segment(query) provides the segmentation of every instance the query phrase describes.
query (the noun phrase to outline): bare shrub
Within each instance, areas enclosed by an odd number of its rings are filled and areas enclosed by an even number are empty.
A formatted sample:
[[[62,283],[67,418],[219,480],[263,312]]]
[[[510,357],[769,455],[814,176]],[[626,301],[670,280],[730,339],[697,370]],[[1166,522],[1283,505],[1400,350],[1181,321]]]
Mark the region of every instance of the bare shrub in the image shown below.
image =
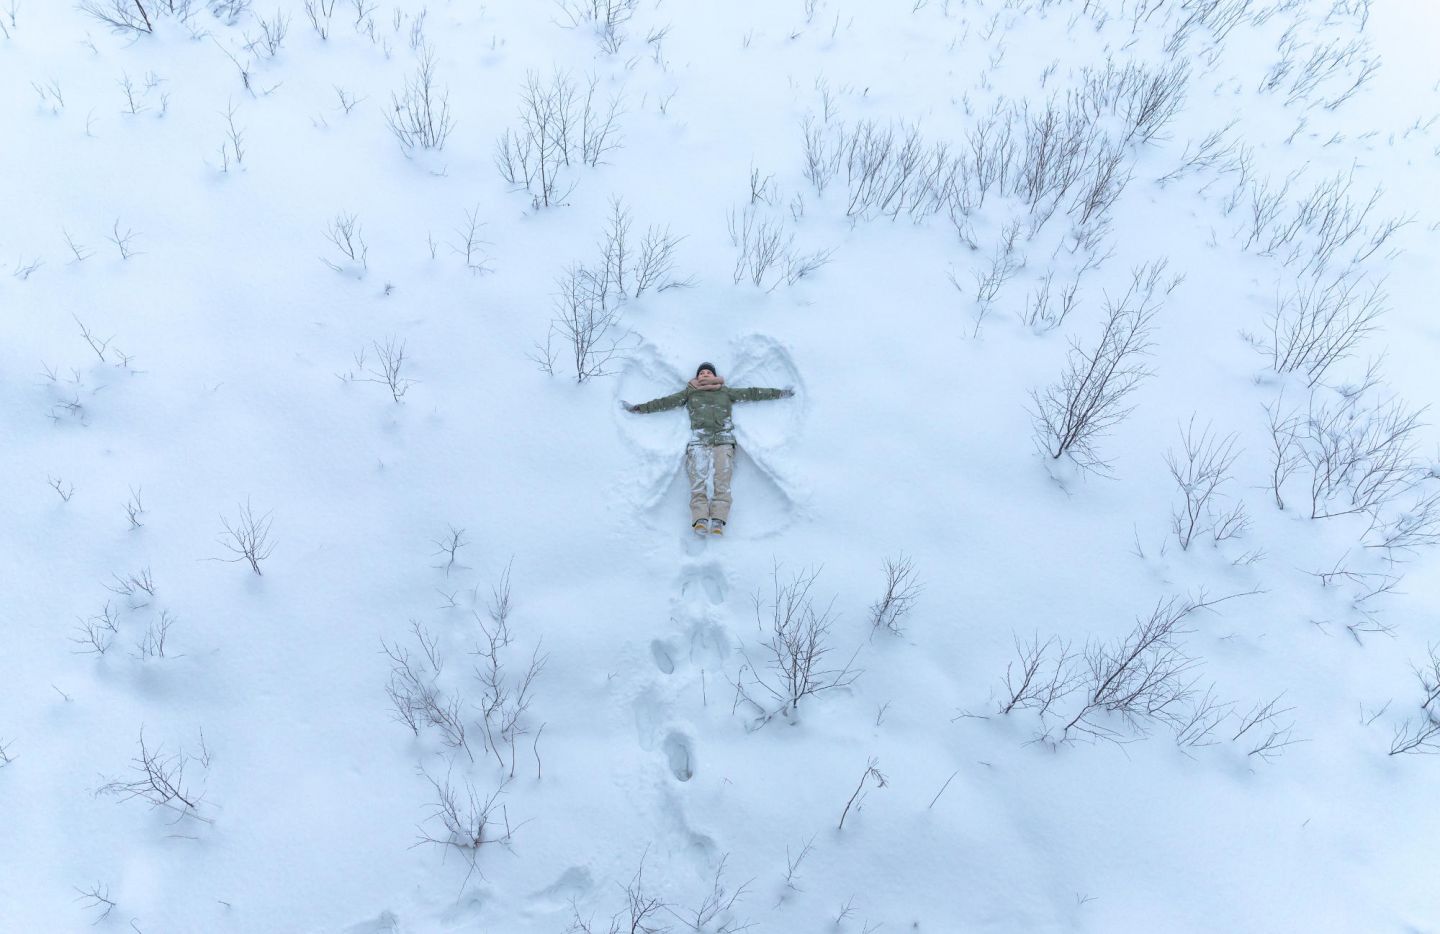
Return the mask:
[[[393,402],[401,403],[408,389],[416,381],[404,375],[407,359],[404,341],[398,341],[396,337],[390,335],[384,343],[373,341],[370,348],[374,354],[373,362],[367,361],[367,352],[363,348],[354,355],[355,368],[340,377],[343,381],[370,382],[385,386],[392,396]]]
[[[1227,141],[1226,137],[1239,120],[1234,120],[1219,130],[1213,131],[1199,140],[1188,141],[1180,158],[1178,167],[1155,181],[1162,186],[1192,173],[1213,169],[1221,165],[1232,156],[1238,144],[1233,140]]]
[[[1413,669],[1422,690],[1419,716],[1407,718],[1395,728],[1389,755],[1412,754],[1440,754],[1440,649],[1432,645],[1428,647],[1427,659]]]
[[[604,270],[592,270],[581,264],[572,264],[559,276],[553,306],[555,311],[545,346],[537,346],[537,353],[533,358],[548,372],[554,372],[555,356],[554,342],[558,339],[578,383],[609,373],[611,363],[625,352],[628,336],[621,324],[622,314],[609,289],[608,279]]]
[[[593,918],[581,918],[578,905],[572,902],[572,918],[566,934],[663,934],[671,929],[667,926],[661,927],[658,915],[671,909],[670,903],[647,889],[643,875],[645,858],[643,854],[636,873],[624,888],[624,906],[614,914],[604,928],[597,927]]]
[[[697,906],[681,912],[668,905],[664,908],[690,930],[702,934],[736,934],[747,929],[752,925],[734,918],[734,906],[747,894],[751,880],[741,884],[732,891],[725,885],[724,876],[728,854],[721,856],[712,878],[710,887]]]
[[[110,890],[108,885],[97,882],[87,888],[73,887],[78,894],[75,900],[82,903],[82,907],[86,910],[97,912],[91,921],[92,926],[104,921],[117,906],[118,902],[110,897]]]
[[[1413,552],[1422,547],[1428,547],[1440,544],[1440,490],[1421,491],[1409,507],[1397,511],[1393,516],[1383,519],[1378,516],[1367,531],[1364,547],[1382,549],[1394,560],[1395,552]],[[1433,472],[1426,476],[1427,481],[1436,479]]]
[[[1113,645],[1093,644],[1086,649],[1085,658],[1088,674],[1085,701],[1062,729],[1061,739],[1070,739],[1077,736],[1112,739],[1123,735],[1115,725],[1106,721],[1106,714],[1118,715],[1126,728],[1142,729],[1146,721],[1174,716],[1193,688],[1188,676],[1195,662],[1181,651],[1176,638],[1183,633],[1177,626],[1193,609],[1192,605],[1172,597],[1159,603],[1147,618],[1140,620],[1128,635]]]
[[[1301,280],[1293,292],[1277,300],[1276,308],[1266,316],[1266,335],[1254,341],[1256,348],[1269,358],[1271,368],[1277,373],[1299,372],[1313,388],[1334,365],[1350,357],[1360,342],[1376,329],[1378,320],[1385,310],[1386,297],[1379,283],[1366,283],[1363,278],[1343,273],[1326,282],[1319,279]]]
[[[80,0],[78,8],[115,32],[141,34],[152,34],[161,11],[155,0]]]
[[[1333,110],[1360,90],[1380,67],[1379,59],[1371,56],[1368,45],[1362,38],[1307,41],[1298,30],[1290,29],[1283,34],[1277,46],[1280,57],[1269,68],[1258,86],[1259,91],[1283,94],[1286,106],[1297,104],[1320,105]]]
[[[805,175],[820,196],[842,172],[847,191],[846,214],[853,218],[899,217],[902,213],[918,220],[943,212],[954,223],[963,242],[974,244],[970,219],[992,193],[1014,198],[1029,211],[1026,237],[1034,237],[1057,211],[1065,211],[1086,243],[1105,227],[1108,212],[1130,181],[1134,147],[1158,139],[1183,102],[1190,72],[1184,58],[1155,71],[1139,65],[1083,69],[1079,85],[1065,96],[1042,103],[998,101],[988,112],[975,114],[962,142],[927,141],[918,126],[861,120],[851,125],[829,119],[803,118]]]
[[[896,635],[902,635],[901,621],[909,612],[925,586],[916,579],[913,560],[902,553],[896,558],[886,560],[884,566],[886,581],[884,594],[870,608],[872,632],[884,629]]]
[[[1053,270],[1046,273],[1027,297],[1026,303],[1017,314],[1022,323],[1036,333],[1044,333],[1060,327],[1077,306],[1077,295],[1081,276],[1077,275],[1059,290],[1057,302],[1052,297],[1052,287],[1055,274]]]
[[[1153,724],[1167,725],[1192,746],[1219,721],[1213,714],[1219,709],[1211,693],[1197,694],[1193,673],[1199,662],[1184,652],[1180,640],[1188,631],[1181,628],[1182,622],[1198,610],[1211,608],[1240,594],[1211,599],[1202,594],[1197,598],[1170,597],[1159,600],[1147,616],[1139,619],[1127,635],[1111,643],[1092,640],[1085,648],[1080,674],[1065,681],[1072,691],[1083,691],[1081,704],[1066,719],[1057,736],[1061,743],[1083,738],[1122,742],[1127,736],[1144,736]],[[1062,660],[1069,653],[1067,647],[1061,649]]]
[[[123,576],[112,574],[113,583],[105,585],[107,590],[118,595],[127,597],[132,609],[144,607],[148,604],[148,600],[156,595],[158,589],[150,570],[148,566],[138,572]]]
[[[427,46],[419,49],[417,70],[406,80],[403,90],[392,94],[392,107],[386,116],[387,124],[407,155],[417,149],[438,151],[443,149],[454,126],[448,104],[449,89],[442,89],[437,82],[434,50]]]
[[[245,32],[246,51],[269,58],[275,58],[282,49],[288,33],[290,18],[281,10],[277,9],[270,19],[257,15],[256,21],[261,33],[253,38]]]
[[[1165,453],[1166,464],[1182,495],[1184,502],[1172,510],[1171,527],[1183,551],[1187,550],[1197,534],[1208,528],[1217,530],[1217,534],[1232,538],[1240,524],[1243,512],[1217,513],[1216,508],[1220,495],[1219,490],[1231,479],[1230,471],[1239,453],[1236,434],[1216,437],[1208,424],[1197,436],[1193,414],[1181,433],[1183,454],[1178,455],[1172,450]]]
[[[1313,392],[1305,416],[1290,419],[1282,430],[1291,432],[1286,441],[1298,457],[1299,469],[1309,473],[1310,518],[1327,518],[1358,514],[1377,515],[1428,477],[1427,469],[1416,456],[1417,435],[1423,410],[1411,410],[1401,400],[1372,401],[1365,392],[1328,401]]]
[[[48,477],[48,485],[59,495],[63,502],[68,503],[73,495],[75,490],[73,483],[67,484],[62,477]]]
[[[79,620],[70,640],[77,645],[76,653],[102,655],[107,652],[119,630],[119,614],[108,600],[101,611],[94,615]]]
[[[167,641],[169,632],[174,623],[175,619],[168,611],[162,610],[159,615],[150,619],[144,634],[136,645],[135,656],[144,659],[167,658]]]
[[[480,230],[484,225],[479,219],[479,205],[466,212],[464,224],[455,230],[460,242],[450,244],[452,251],[463,258],[466,267],[475,275],[488,271],[488,262],[483,249],[488,243],[480,238]]]
[[[448,578],[452,569],[457,567],[464,569],[464,565],[458,564],[457,557],[460,549],[471,543],[465,537],[465,529],[450,525],[446,536],[442,538],[433,540],[438,549],[432,556],[443,556],[444,563],[431,566],[443,570]]]
[[[630,232],[632,224],[630,212],[619,198],[614,197],[599,247],[601,257],[592,265],[573,263],[559,276],[554,315],[544,346],[538,344],[532,357],[546,373],[555,373],[558,354],[565,353],[578,383],[609,372],[612,361],[627,352],[632,336],[622,325],[621,305],[651,289],[658,291],[690,285],[690,280],[673,279],[673,251],[680,240],[665,229],[649,227],[637,250]]]
[[[794,237],[787,229],[782,218],[768,216],[753,203],[741,208],[738,213],[733,209],[727,214],[727,226],[731,244],[736,253],[731,280],[737,284],[747,279],[755,286],[773,290],[781,281],[786,259],[792,252]]]
[[[634,15],[639,0],[559,0],[558,7],[567,18],[569,28],[577,28],[583,24],[592,29],[601,48],[609,54],[616,54],[628,37],[627,27]]]
[[[528,733],[523,721],[532,702],[534,683],[545,667],[548,656],[541,653],[538,643],[532,652],[527,665],[511,675],[506,651],[513,642],[509,621],[511,603],[510,572],[508,566],[498,586],[492,590],[492,600],[487,610],[488,623],[477,613],[475,618],[483,637],[471,653],[480,660],[473,670],[482,690],[480,705],[486,744],[501,768],[507,767],[501,751],[508,746],[510,756],[509,775],[514,777],[517,739]]]
[[[1280,756],[1286,748],[1301,741],[1293,737],[1294,722],[1282,719],[1295,708],[1279,706],[1283,694],[1267,702],[1254,704],[1245,714],[1234,714],[1238,725],[1231,738],[1232,742],[1248,744],[1247,756],[1257,756],[1268,761]]]
[[[382,641],[382,649],[391,662],[391,671],[386,690],[395,718],[409,727],[414,735],[419,736],[422,725],[435,728],[446,746],[464,751],[473,763],[474,757],[468,742],[464,699],[460,693],[447,691],[439,687],[438,680],[444,666],[444,660],[435,637],[417,621],[411,620],[411,631],[421,651],[421,659],[413,660],[409,651],[398,643],[391,645]]]
[[[325,238],[336,247],[342,262],[337,262],[322,257],[321,261],[334,271],[361,277],[368,268],[368,247],[355,215],[340,212],[325,230]]]
[[[1414,219],[1410,216],[1400,216],[1371,221],[1371,216],[1383,192],[1378,187],[1365,197],[1352,197],[1353,171],[1318,181],[1304,195],[1285,203],[1298,171],[1279,183],[1242,176],[1232,200],[1249,193],[1250,212],[1246,225],[1245,249],[1256,248],[1262,255],[1277,256],[1299,276],[1320,277],[1329,273],[1344,279],[1354,274],[1355,267],[1369,259]],[[1397,254],[1391,250],[1387,259]]]
[[[140,517],[146,513],[141,500],[141,490],[131,487],[129,498],[125,504],[124,509],[131,529],[137,529],[143,526]]]
[[[650,226],[637,247],[631,238],[632,215],[621,198],[612,197],[610,210],[600,246],[601,265],[605,271],[600,283],[608,291],[613,291],[616,302],[639,297],[647,290],[661,291],[687,284],[673,279],[674,251],[681,239],[672,235],[669,230]]]
[[[1129,415],[1128,398],[1152,373],[1144,361],[1151,349],[1151,331],[1162,300],[1181,281],[1176,277],[1163,284],[1161,279],[1168,263],[1162,260],[1134,269],[1128,288],[1119,300],[1106,302],[1107,317],[1099,339],[1091,351],[1072,341],[1064,372],[1057,384],[1031,393],[1036,446],[1052,459],[1068,457],[1087,472],[1109,473],[1109,464],[1096,451],[1096,442]]]
[[[273,551],[274,545],[269,539],[272,522],[271,513],[255,516],[248,497],[246,502],[238,507],[238,516],[233,521],[222,516],[221,521],[224,532],[219,543],[235,556],[231,558],[218,558],[213,560],[232,562],[247,562],[257,576],[261,575],[260,563],[268,558]]]
[[[511,647],[515,640],[509,619],[511,608],[510,571],[508,567],[493,592],[486,618],[474,614],[481,636],[470,654],[478,660],[471,671],[481,690],[478,700],[467,697],[463,688],[448,689],[440,683],[446,660],[436,637],[418,621],[410,621],[416,653],[400,643],[381,643],[392,669],[386,687],[394,718],[418,737],[424,728],[434,728],[447,746],[464,751],[473,763],[469,726],[477,725],[486,750],[512,778],[516,768],[518,739],[530,733],[527,715],[534,698],[534,687],[548,660],[537,642],[526,663],[512,664]],[[478,723],[466,714],[474,709],[480,712]],[[451,542],[455,542],[460,530],[452,530]]]
[[[772,591],[768,603],[759,590],[753,596],[757,628],[768,635],[761,644],[766,651],[765,670],[757,669],[746,654],[751,679],[747,686],[743,668],[735,683],[738,703],[743,700],[757,711],[756,727],[762,726],[778,714],[794,719],[802,700],[833,690],[849,687],[862,672],[853,665],[859,649],[839,668],[826,667],[833,649],[831,630],[834,621],[831,604],[817,610],[811,592],[820,570],[803,570],[783,580],[778,563],[772,570]],[[759,687],[775,706],[771,707],[753,698],[749,690]]]
[[[198,812],[204,801],[203,792],[195,790],[185,776],[185,771],[192,760],[182,752],[170,755],[165,754],[162,747],[152,747],[147,744],[142,727],[139,737],[139,755],[131,761],[131,777],[112,781],[99,788],[96,793],[116,796],[123,800],[144,800],[156,808],[165,808],[176,812],[177,820],[188,817],[208,823],[213,822]]]
[[[1002,288],[1024,264],[1024,258],[1016,256],[1015,241],[1019,231],[1019,222],[1015,221],[1006,227],[996,245],[988,264],[973,270],[975,306],[975,321],[971,336],[977,338],[982,324]],[[952,274],[950,278],[953,285],[963,293],[964,289]]]
[[[520,129],[506,130],[496,142],[495,163],[506,183],[530,192],[534,209],[562,204],[577,182],[568,177],[573,166],[582,165],[596,166],[605,155],[620,145],[618,124],[621,102],[617,96],[604,105],[597,99],[599,77],[591,76],[583,92],[572,77],[560,70],[553,73],[547,84],[533,71],[527,73],[519,113]]]
[[[206,0],[206,4],[213,16],[229,25],[235,25],[241,16],[251,12],[252,0]]]
[[[304,0],[304,10],[313,28],[322,41],[329,38],[332,26],[331,21],[337,0]]]
[[[1003,683],[1004,689],[996,710],[1002,715],[1023,709],[1035,710],[1042,719],[1047,716],[1058,701],[1066,697],[1076,689],[1081,676],[1069,643],[1052,636],[1041,642],[1037,633],[1029,642],[1023,642],[1018,635],[1013,636],[1017,660],[1007,665]]]
[[[468,778],[463,778],[461,787],[454,784],[448,772],[443,780],[426,775],[436,795],[426,821],[438,823],[440,828],[437,832],[422,831],[415,845],[434,845],[457,851],[465,858],[471,868],[466,877],[477,871],[477,862],[481,848],[489,845],[508,846],[512,841],[513,831],[506,807],[498,802],[504,790],[504,784],[488,795],[481,795]]]

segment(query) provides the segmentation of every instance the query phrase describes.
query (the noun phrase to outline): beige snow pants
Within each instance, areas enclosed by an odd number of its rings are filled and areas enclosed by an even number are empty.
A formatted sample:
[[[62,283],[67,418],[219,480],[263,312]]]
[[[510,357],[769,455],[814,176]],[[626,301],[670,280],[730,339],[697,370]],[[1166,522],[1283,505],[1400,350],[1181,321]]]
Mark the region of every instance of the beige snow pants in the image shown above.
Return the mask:
[[[708,445],[701,443],[693,443],[687,446],[685,462],[690,485],[690,503],[692,522],[699,519],[712,518],[727,522],[732,502],[731,491],[735,449],[735,444]],[[713,480],[713,492],[707,492],[707,482]]]

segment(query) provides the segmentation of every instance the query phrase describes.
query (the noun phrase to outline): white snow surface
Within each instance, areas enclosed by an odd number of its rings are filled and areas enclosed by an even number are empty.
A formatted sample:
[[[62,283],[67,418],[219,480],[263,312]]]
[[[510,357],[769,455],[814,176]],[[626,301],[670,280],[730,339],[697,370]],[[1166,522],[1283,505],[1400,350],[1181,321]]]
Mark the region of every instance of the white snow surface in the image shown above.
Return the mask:
[[[1410,221],[1356,269],[1387,294],[1380,326],[1315,391],[1329,399],[1378,359],[1379,395],[1418,408],[1437,402],[1440,114],[1431,0],[1221,0],[1243,15],[1220,39],[1207,24],[1167,51],[1176,27],[1206,3],[1171,0],[748,0],[711,4],[639,0],[613,53],[560,3],[451,1],[338,3],[322,40],[298,0],[278,0],[290,30],[276,56],[245,48],[275,0],[225,18],[197,1],[187,24],[157,11],[153,35],[119,35],[67,1],[0,1],[0,554],[0,929],[17,932],[495,932],[632,931],[626,886],[666,903],[632,930],[799,932],[1440,932],[1438,762],[1391,751],[1394,735],[1428,716],[1417,668],[1440,637],[1440,575],[1433,552],[1366,549],[1368,516],[1310,519],[1304,473],[1274,502],[1265,406],[1301,406],[1310,389],[1247,343],[1299,274],[1281,250],[1246,249],[1252,202],[1235,154],[1162,184],[1206,135],[1227,126],[1251,180],[1292,181],[1283,203],[1344,172],[1357,204],[1381,190],[1368,222]],[[1079,268],[1065,209],[1017,247],[1018,267],[977,327],[974,273],[987,268],[1015,204],[997,196],[973,211],[973,251],[946,216],[848,218],[845,170],[819,195],[805,176],[802,119],[905,124],[956,146],[996,101],[1059,99],[1108,58],[1117,65],[1190,63],[1182,106],[1154,139],[1126,147],[1130,176],[1070,319],[1041,335],[1016,320],[1042,276]],[[1118,742],[1063,732],[1084,688],[1051,713],[999,712],[1017,638],[1112,646],[1164,599],[1231,597],[1185,619],[1179,639],[1196,690],[1234,707],[1202,745],[1184,746],[1165,723],[1108,718]],[[1058,379],[1070,341],[1089,347],[1134,266],[1163,259],[1184,279],[1165,299],[1132,413],[1098,443],[1113,476],[1092,476],[1036,450],[1029,393]],[[672,287],[620,303],[624,345],[609,374],[577,382],[561,353],[552,376],[537,367],[563,270],[596,260],[612,198],[680,241]],[[525,73],[560,70],[622,100],[618,144],[597,166],[568,167],[565,203],[538,209],[496,171],[495,140],[517,120]],[[735,509],[723,540],[694,539],[685,504],[683,413],[629,415],[619,406],[675,392],[703,359],[737,385],[795,386],[794,399],[739,405]],[[832,612],[826,668],[853,658],[859,677],[761,722],[754,674],[768,663],[754,597],[809,571],[815,608]],[[1225,494],[1254,520],[1244,539],[1179,547],[1169,521],[1180,494],[1163,460],[1192,416],[1240,446]],[[792,284],[736,282],[726,214],[750,203],[752,169],[801,252],[833,250],[828,263]],[[508,567],[512,594],[505,678],[545,657],[513,744],[489,751],[476,649]],[[383,644],[422,657],[413,626],[431,634],[470,752],[396,719]],[[415,65],[419,21],[455,121],[443,150],[405,153],[384,119]],[[431,780],[498,797],[484,844],[447,846]],[[142,730],[198,804],[154,806],[106,787],[132,779]],[[870,626],[888,561],[906,555],[924,586],[896,635]],[[1356,44],[1332,74],[1304,94],[1262,89],[1277,62]],[[224,547],[224,526],[246,504],[270,521],[273,551],[256,574]],[[404,399],[348,373],[390,338],[406,347]],[[354,214],[369,246],[365,266],[340,264],[324,232],[339,214]],[[104,655],[83,652],[76,633],[108,605],[117,631]],[[455,249],[470,210],[482,221],[484,270],[470,270]],[[1278,696],[1286,714],[1234,740],[1241,714]],[[1440,466],[1433,428],[1416,434],[1417,469]],[[729,907],[693,925],[719,871]],[[172,621],[163,658],[141,647],[163,612]],[[1381,64],[1353,96],[1330,108],[1369,58]],[[1269,757],[1251,753],[1258,731],[1292,740]],[[467,541],[448,570],[438,544],[454,529]],[[108,590],[148,569],[154,595]],[[232,107],[244,158],[221,157]],[[1393,592],[1360,601],[1356,593],[1395,577]]]

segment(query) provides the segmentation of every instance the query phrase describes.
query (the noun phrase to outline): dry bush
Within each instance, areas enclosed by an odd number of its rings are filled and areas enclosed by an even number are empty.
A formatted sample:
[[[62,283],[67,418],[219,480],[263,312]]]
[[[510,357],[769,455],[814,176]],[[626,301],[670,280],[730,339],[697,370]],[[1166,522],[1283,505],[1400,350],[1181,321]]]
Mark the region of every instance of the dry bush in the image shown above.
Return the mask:
[[[757,627],[767,636],[761,644],[766,651],[764,669],[757,668],[746,654],[747,663],[735,680],[737,706],[742,700],[757,712],[757,729],[779,714],[794,719],[802,700],[851,685],[863,672],[853,666],[859,649],[840,667],[830,667],[829,658],[833,651],[831,628],[834,622],[832,604],[818,609],[811,592],[820,572],[816,570],[803,570],[783,579],[778,563],[773,569],[771,595],[767,600],[758,590],[753,597]],[[752,692],[758,688],[769,700],[763,704]],[[748,684],[745,679],[746,668],[750,673]]]
[[[1146,362],[1151,346],[1151,331],[1163,299],[1180,281],[1178,276],[1162,282],[1167,263],[1163,260],[1134,269],[1127,291],[1116,301],[1107,301],[1107,316],[1099,339],[1090,351],[1073,341],[1061,379],[1043,391],[1031,391],[1035,443],[1051,460],[1068,457],[1087,472],[1108,473],[1110,465],[1099,453],[1095,444],[1129,414],[1128,398],[1152,373]]]

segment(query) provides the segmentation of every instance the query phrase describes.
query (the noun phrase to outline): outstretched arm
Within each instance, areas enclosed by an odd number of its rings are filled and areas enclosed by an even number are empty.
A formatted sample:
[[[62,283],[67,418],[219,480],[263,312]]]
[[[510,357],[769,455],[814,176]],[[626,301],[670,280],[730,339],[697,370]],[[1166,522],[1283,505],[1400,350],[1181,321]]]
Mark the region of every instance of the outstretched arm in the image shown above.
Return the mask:
[[[733,401],[763,401],[790,397],[794,395],[794,390],[788,387],[783,389],[753,387],[730,389],[730,394]]]
[[[679,392],[643,403],[627,407],[628,411],[641,414],[658,412],[680,407],[685,404],[687,390],[682,390]]]

